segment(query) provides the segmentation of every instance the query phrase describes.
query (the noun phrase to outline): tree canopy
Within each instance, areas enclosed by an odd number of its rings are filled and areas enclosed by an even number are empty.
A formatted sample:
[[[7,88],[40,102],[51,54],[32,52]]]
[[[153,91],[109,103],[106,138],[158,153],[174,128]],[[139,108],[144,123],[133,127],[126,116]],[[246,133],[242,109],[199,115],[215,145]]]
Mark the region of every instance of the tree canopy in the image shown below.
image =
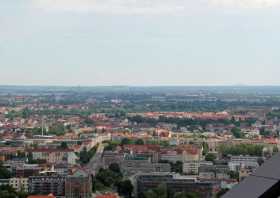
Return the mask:
[[[25,198],[27,197],[27,193],[23,192],[16,192],[15,189],[14,190],[11,186],[7,185],[3,185],[1,186],[0,187],[0,197],[3,198]]]
[[[140,145],[144,145],[145,144],[143,140],[141,139],[137,139],[135,142],[135,144]]]
[[[7,179],[11,177],[11,172],[7,169],[0,163],[0,179]]]
[[[156,188],[152,189],[148,191],[144,194],[145,198],[168,198],[167,188],[166,184],[161,184]]]
[[[225,156],[230,155],[243,155],[258,156],[262,156],[264,146],[262,145],[247,144],[229,145],[224,144],[219,147],[219,151]]]
[[[205,157],[206,162],[207,161],[212,161],[213,163],[216,158],[216,155],[212,153],[208,153]]]
[[[231,132],[235,138],[243,138],[244,137],[244,133],[242,133],[241,129],[236,127],[234,128],[233,129],[232,127]]]

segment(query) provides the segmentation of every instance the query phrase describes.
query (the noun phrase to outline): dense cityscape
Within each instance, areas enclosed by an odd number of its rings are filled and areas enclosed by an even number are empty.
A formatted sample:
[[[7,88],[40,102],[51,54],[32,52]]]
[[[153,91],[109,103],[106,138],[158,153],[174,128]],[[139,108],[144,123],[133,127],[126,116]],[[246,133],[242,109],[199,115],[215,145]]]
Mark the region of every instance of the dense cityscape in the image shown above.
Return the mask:
[[[279,150],[280,114],[280,94],[279,87],[248,87],[244,86],[230,87],[146,87],[56,87],[0,86],[0,198],[7,198],[119,198],[205,198],[220,197],[251,174],[274,155]]]
[[[280,198],[280,43],[280,0],[0,0],[0,198]]]

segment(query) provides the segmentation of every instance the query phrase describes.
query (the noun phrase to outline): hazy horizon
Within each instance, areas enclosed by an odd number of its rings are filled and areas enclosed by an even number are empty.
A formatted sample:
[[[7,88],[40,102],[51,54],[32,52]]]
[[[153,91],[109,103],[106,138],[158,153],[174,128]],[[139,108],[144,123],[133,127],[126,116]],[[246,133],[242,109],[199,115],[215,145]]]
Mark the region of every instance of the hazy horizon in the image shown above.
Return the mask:
[[[181,0],[102,0],[16,0],[12,1],[0,1],[0,85],[78,86],[110,86],[114,85],[139,86],[231,86],[237,85],[256,86],[279,86],[280,61],[278,53],[280,49],[280,11],[280,2],[276,0]]]
[[[278,84],[233,84],[235,83],[229,84],[231,83],[225,84],[212,84],[208,83],[202,84],[171,84],[173,83],[168,84],[164,83],[156,84],[144,84],[146,83],[138,84],[121,84],[115,83],[117,84],[110,83],[90,84],[72,84],[68,83],[64,84],[56,84],[51,82],[51,79],[49,83],[42,84],[34,83],[22,83],[18,84],[14,83],[0,83],[0,86],[33,86],[37,87],[39,86],[46,87],[50,86],[51,87],[98,87],[280,87],[280,83]]]

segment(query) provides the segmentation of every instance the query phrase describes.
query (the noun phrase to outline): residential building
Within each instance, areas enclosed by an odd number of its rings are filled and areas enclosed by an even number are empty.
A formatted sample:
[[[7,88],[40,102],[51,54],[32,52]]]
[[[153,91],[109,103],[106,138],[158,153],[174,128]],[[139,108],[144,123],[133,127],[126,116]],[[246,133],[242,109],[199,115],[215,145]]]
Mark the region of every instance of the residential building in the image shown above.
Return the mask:
[[[165,160],[175,163],[178,161],[184,162],[193,161],[198,161],[202,159],[202,151],[203,151],[202,147],[200,147],[193,145],[181,145],[173,149],[161,149],[160,154],[160,160],[167,161]]]
[[[183,165],[183,173],[187,174],[196,175],[200,172],[198,171],[200,166],[205,165],[213,165],[213,163],[208,161],[186,161],[188,162],[184,162]]]
[[[74,165],[78,159],[78,158],[72,149],[55,149],[47,148],[49,149],[41,148],[42,149],[38,148],[40,149],[35,149],[32,151],[32,155],[34,160],[44,160],[48,163],[61,163],[66,162],[66,163]]]
[[[258,161],[259,157],[253,156],[231,156],[231,158],[228,164],[229,167],[231,171],[237,171],[241,169],[239,168],[244,168],[251,169],[252,171],[259,167]]]
[[[0,179],[0,186],[10,185],[9,184],[9,179]]]
[[[65,196],[65,177],[57,175],[43,175],[41,176],[35,176],[29,177],[28,181],[29,185],[29,193],[34,194],[40,194],[45,195],[51,193],[57,197],[61,197]]]
[[[91,198],[92,196],[92,185],[91,176],[81,169],[77,169],[72,175],[67,176],[65,183],[65,197],[68,198]]]
[[[143,198],[144,193],[148,191],[157,187],[162,184],[165,184],[167,188],[168,196],[172,198],[177,192],[194,192],[198,194],[200,198],[201,197],[205,198],[209,198],[213,197],[215,193],[219,190],[219,185],[217,182],[203,181],[196,180],[195,178],[192,178],[184,176],[178,176],[171,174],[165,174],[154,173],[150,174],[141,174],[136,177],[136,194],[138,198]]]
[[[41,169],[37,164],[25,164],[21,166],[17,166],[15,169],[15,176],[18,178],[27,178],[31,176],[35,176],[40,174],[38,173],[42,170]]]
[[[55,172],[60,175],[67,176],[69,172],[69,164],[65,163],[61,163],[57,164],[54,164],[53,168],[54,172]]]
[[[10,178],[9,181],[9,185],[13,187],[15,190],[19,192],[20,191],[28,192],[28,178]]]
[[[137,173],[141,173],[160,172],[170,172],[171,170],[170,164],[168,163],[152,163],[150,159],[149,158],[133,156],[134,155],[126,155],[124,160],[121,162],[120,166],[123,172],[127,175],[132,175]]]
[[[202,179],[206,179],[210,180],[213,179],[224,180],[228,180],[229,178],[229,171],[230,171],[228,166],[226,165],[201,165],[199,168],[199,178]]]

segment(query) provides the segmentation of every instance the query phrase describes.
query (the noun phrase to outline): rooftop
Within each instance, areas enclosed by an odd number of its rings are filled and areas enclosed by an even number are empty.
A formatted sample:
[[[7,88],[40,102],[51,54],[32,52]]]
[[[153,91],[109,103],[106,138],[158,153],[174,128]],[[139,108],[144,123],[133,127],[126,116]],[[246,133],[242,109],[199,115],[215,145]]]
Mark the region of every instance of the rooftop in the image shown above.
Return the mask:
[[[234,198],[238,197],[255,198],[257,197],[262,198],[275,198],[279,197],[280,193],[280,171],[279,167],[280,161],[280,153],[274,155],[271,159],[267,161],[260,167],[256,170],[257,171],[245,179],[238,185],[236,186],[231,190],[222,197],[224,198]]]
[[[31,195],[26,198],[56,198],[54,195],[50,194],[48,195]]]

